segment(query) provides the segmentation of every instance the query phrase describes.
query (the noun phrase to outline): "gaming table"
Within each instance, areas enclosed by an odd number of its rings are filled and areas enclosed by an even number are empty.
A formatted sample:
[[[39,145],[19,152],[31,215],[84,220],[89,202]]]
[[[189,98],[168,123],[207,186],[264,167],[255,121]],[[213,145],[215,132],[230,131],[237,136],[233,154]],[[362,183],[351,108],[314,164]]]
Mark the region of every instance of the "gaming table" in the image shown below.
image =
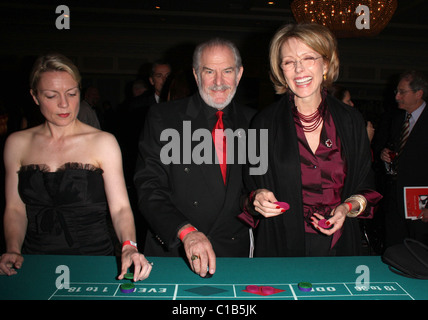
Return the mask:
[[[202,278],[192,272],[185,261],[179,258],[146,257],[154,264],[149,279],[135,283],[136,289],[131,293],[122,293],[119,289],[120,284],[132,280],[117,280],[120,265],[114,256],[74,256],[26,255],[22,269],[18,270],[18,274],[13,276],[0,276],[0,300],[81,300],[85,299],[98,300],[239,300],[370,300],[428,300],[428,280],[419,280],[403,277],[390,271],[379,256],[296,258],[217,258],[217,272],[210,278]],[[269,286],[276,290],[273,294],[266,295],[246,292],[248,285]],[[313,287],[308,293],[298,289],[298,282],[311,282]]]
[[[428,280],[419,280],[403,277],[390,271],[379,256],[296,258],[217,258],[217,272],[210,278],[202,278],[192,272],[186,262],[180,258],[147,257],[153,264],[153,269],[148,279],[135,283],[135,291],[131,293],[122,293],[119,289],[120,284],[131,280],[117,280],[120,265],[114,256],[74,256],[26,255],[22,269],[14,276],[0,276],[0,300],[60,300],[79,299],[109,300],[130,299],[173,300],[256,300],[260,299],[279,300],[305,300],[309,299],[348,300],[428,300]],[[274,287],[275,292],[269,295],[250,293],[245,290],[250,285]],[[298,289],[298,282],[312,282],[313,288],[308,293]]]

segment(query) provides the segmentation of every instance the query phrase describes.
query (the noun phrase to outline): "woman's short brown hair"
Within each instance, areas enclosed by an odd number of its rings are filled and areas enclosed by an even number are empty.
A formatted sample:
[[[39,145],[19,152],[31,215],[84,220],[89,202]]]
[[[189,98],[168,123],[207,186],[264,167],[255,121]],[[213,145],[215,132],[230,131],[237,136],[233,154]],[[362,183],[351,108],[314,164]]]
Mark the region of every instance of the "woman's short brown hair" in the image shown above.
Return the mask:
[[[322,84],[323,87],[328,87],[338,78],[339,70],[339,59],[338,55],[337,42],[335,37],[327,27],[313,23],[304,23],[300,24],[289,24],[282,27],[277,31],[271,41],[269,55],[271,72],[270,76],[277,94],[282,94],[288,91],[288,87],[280,65],[282,61],[281,52],[281,47],[288,39],[293,38],[300,40],[306,45],[321,55],[327,64],[328,71]]]
[[[81,76],[78,69],[75,65],[70,59],[63,55],[58,53],[51,53],[44,55],[38,57],[34,64],[29,78],[30,82],[30,88],[36,95],[37,91],[37,87],[40,80],[41,76],[44,72],[55,71],[63,71],[69,73],[75,81],[79,84],[80,89]]]

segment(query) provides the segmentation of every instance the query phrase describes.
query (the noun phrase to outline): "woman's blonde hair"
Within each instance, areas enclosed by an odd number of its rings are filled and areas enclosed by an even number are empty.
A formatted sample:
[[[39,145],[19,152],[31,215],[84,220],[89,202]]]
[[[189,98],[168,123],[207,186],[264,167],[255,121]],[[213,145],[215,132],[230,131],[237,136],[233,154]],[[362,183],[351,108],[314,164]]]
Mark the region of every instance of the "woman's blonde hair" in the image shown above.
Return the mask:
[[[328,70],[324,77],[322,87],[329,87],[338,78],[339,70],[339,59],[338,55],[337,42],[335,37],[327,27],[313,23],[303,23],[301,24],[289,24],[282,27],[277,31],[271,41],[269,54],[271,71],[270,76],[277,94],[283,94],[288,91],[288,87],[280,65],[282,61],[281,52],[281,47],[288,39],[293,38],[300,40],[306,45],[321,55],[324,61],[327,65]]]
[[[75,81],[79,84],[79,89],[81,82],[81,77],[80,73],[78,69],[75,65],[70,59],[63,55],[58,53],[52,53],[44,55],[38,57],[34,64],[29,78],[30,84],[30,88],[36,95],[37,91],[37,87],[40,80],[41,76],[44,72],[53,71],[63,71],[69,73]]]

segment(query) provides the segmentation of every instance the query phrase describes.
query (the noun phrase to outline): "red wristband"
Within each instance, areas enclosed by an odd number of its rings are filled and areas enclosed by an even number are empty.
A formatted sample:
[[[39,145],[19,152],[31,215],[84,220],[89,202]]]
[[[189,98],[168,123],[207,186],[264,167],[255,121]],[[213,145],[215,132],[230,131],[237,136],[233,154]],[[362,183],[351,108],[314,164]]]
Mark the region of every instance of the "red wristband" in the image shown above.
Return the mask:
[[[197,231],[197,229],[192,226],[187,228],[182,231],[181,232],[179,236],[180,240],[183,241],[184,237],[189,233],[195,231]]]
[[[345,203],[348,207],[348,211],[351,211],[352,209],[352,204],[349,202],[344,202],[344,205]]]
[[[128,245],[132,246],[137,249],[138,249],[137,247],[137,243],[134,242],[130,240],[128,240],[124,242],[123,241],[122,248],[126,245]]]

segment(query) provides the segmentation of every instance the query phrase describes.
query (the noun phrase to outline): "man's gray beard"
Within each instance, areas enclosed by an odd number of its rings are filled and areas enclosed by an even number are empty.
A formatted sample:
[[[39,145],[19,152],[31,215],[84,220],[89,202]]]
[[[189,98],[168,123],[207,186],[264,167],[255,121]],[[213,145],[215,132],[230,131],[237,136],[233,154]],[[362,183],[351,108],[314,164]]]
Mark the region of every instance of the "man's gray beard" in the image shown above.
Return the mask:
[[[204,92],[202,87],[200,86],[198,86],[199,92],[202,98],[205,102],[208,105],[216,109],[220,110],[227,106],[230,103],[234,96],[236,92],[237,87],[235,86],[234,90],[231,92],[230,93],[227,98],[223,103],[215,103],[210,95]]]

